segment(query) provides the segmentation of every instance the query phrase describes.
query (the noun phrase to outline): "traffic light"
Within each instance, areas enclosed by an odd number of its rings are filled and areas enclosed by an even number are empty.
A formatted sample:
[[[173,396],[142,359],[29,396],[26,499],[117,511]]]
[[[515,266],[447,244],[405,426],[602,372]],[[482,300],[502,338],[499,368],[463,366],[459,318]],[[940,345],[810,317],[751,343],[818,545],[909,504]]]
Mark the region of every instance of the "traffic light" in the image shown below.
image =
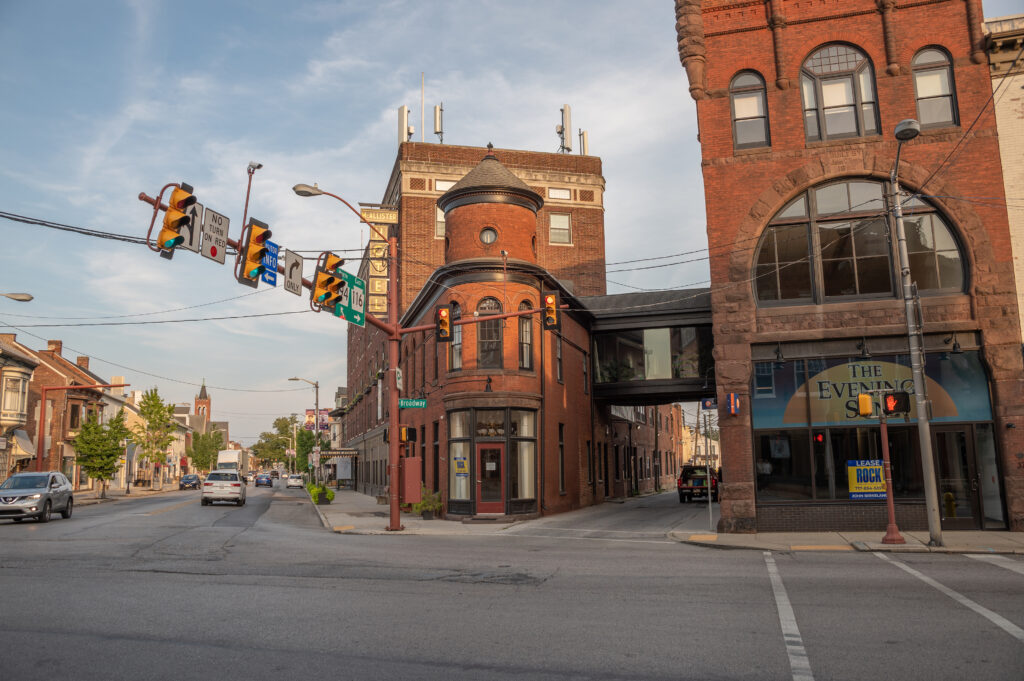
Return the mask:
[[[560,301],[558,292],[549,291],[542,293],[543,321],[543,329],[550,330],[560,329]]]
[[[256,288],[261,274],[266,270],[262,260],[267,251],[266,242],[272,235],[268,225],[254,218],[250,218],[249,224],[245,229],[243,241],[240,245],[238,257],[241,262],[241,269],[237,274],[237,279],[240,283]]]
[[[436,308],[435,315],[435,322],[437,342],[451,342],[451,305],[441,305]]]
[[[399,443],[405,443],[416,442],[417,439],[416,434],[416,428],[413,426],[399,426],[398,430],[399,434]],[[385,427],[383,435],[385,443],[389,443],[389,433],[387,428]]]
[[[863,417],[868,417],[872,416],[873,410],[873,404],[870,393],[862,393],[858,395],[858,414]]]
[[[883,398],[883,411],[886,415],[906,413],[910,412],[910,393],[903,391],[886,393]]]
[[[314,285],[311,291],[311,302],[314,306],[324,309],[333,309],[340,296],[340,289],[344,281],[338,272],[345,260],[327,251],[324,255],[323,264],[315,269]]]
[[[160,250],[170,252],[184,241],[184,237],[180,233],[181,228],[187,224],[190,219],[186,212],[187,208],[196,203],[196,198],[192,194],[193,188],[184,182],[178,187],[174,188],[168,201],[168,205],[158,237],[157,244]]]

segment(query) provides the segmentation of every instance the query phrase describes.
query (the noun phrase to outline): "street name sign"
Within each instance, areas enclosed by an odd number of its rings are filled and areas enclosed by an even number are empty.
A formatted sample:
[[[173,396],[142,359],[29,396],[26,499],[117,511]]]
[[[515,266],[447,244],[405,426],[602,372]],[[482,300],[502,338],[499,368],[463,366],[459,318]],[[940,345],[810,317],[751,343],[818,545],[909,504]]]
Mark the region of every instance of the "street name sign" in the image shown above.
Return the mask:
[[[424,398],[399,398],[399,408],[425,408],[427,404],[427,400]]]
[[[272,286],[276,286],[279,248],[279,245],[269,240],[263,243],[267,250],[263,257],[262,262],[265,268],[261,276],[262,281]]]
[[[200,251],[200,235],[201,237],[204,208],[202,204],[196,203],[187,209],[187,216],[190,218],[188,222],[182,225],[180,233],[186,238],[180,245],[180,247],[197,253]]]
[[[285,249],[285,262],[284,287],[285,291],[301,296],[302,294],[302,281],[303,259],[301,255],[292,251]]]
[[[210,209],[205,209],[202,225],[202,255],[221,264],[225,264],[229,218]]]
[[[342,278],[342,285],[339,291],[340,298],[335,307],[334,314],[357,326],[365,327],[366,284],[364,280],[343,270],[338,270]]]

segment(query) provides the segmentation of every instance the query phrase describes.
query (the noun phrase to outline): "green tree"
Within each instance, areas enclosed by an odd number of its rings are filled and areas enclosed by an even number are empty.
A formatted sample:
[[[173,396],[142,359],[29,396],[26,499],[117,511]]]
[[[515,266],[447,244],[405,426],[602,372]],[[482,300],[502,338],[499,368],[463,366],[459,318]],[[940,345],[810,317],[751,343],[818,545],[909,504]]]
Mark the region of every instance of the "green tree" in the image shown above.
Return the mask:
[[[155,463],[164,463],[168,447],[173,443],[173,433],[176,427],[176,423],[173,418],[173,405],[164,403],[160,397],[156,388],[145,392],[139,405],[140,417],[144,422],[135,426],[132,431],[132,440],[137,444],[141,459]]]
[[[296,414],[288,417],[283,416],[274,419],[272,426],[273,430],[261,433],[258,441],[252,447],[253,455],[266,464],[276,461],[287,461],[286,451],[290,446],[293,433],[293,425],[299,443],[303,442],[304,432],[312,441],[312,435],[302,429]],[[305,459],[297,462],[301,470],[305,465]],[[296,448],[301,452],[301,444]]]
[[[214,432],[203,434],[196,434],[193,438],[192,443],[192,447],[187,450],[186,455],[192,459],[193,464],[197,469],[206,470],[211,470],[215,464],[218,452],[223,446],[223,439],[221,431],[212,431]]]
[[[124,452],[124,444],[130,433],[124,422],[124,413],[123,408],[107,425],[101,425],[98,421],[96,415],[92,413],[73,441],[79,464],[89,476],[101,480],[101,498],[105,498],[108,481],[112,479],[118,467],[118,460]]]

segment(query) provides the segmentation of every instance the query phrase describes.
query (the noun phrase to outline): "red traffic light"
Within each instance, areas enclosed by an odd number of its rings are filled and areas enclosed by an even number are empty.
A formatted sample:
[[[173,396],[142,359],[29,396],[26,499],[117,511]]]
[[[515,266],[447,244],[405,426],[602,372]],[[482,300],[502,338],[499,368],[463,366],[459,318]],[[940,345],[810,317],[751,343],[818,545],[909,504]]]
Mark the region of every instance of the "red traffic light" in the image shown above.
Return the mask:
[[[823,433],[819,432],[818,432],[814,434],[814,441],[816,444],[820,444],[824,443],[825,438]]]

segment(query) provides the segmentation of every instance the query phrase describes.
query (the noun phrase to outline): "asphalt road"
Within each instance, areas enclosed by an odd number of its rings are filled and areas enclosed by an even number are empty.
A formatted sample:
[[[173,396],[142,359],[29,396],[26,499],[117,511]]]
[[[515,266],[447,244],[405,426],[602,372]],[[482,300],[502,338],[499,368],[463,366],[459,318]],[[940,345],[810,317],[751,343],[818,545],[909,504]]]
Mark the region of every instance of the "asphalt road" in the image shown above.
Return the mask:
[[[870,553],[772,553],[707,549],[670,542],[664,535],[668,528],[703,529],[707,507],[680,504],[672,493],[592,510],[570,527],[558,516],[519,526],[515,532],[480,536],[358,536],[334,534],[322,529],[302,490],[250,489],[247,505],[200,507],[197,492],[179,492],[76,509],[74,517],[45,524],[0,522],[0,679],[17,679],[401,679],[1022,679],[1024,667],[1024,560],[1016,558],[923,554],[881,557]]]

